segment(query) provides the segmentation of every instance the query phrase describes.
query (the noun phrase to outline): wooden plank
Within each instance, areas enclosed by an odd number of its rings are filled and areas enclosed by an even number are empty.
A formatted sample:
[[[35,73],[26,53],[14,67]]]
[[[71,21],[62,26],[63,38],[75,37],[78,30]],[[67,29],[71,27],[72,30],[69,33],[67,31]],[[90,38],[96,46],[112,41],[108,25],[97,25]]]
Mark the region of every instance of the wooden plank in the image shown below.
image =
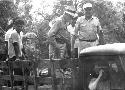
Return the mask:
[[[40,83],[45,84],[52,84],[52,77],[43,77],[45,78],[41,77],[37,77],[37,80],[38,84],[42,84]],[[18,75],[14,75],[14,81],[23,81],[23,76]],[[8,75],[4,75],[3,77],[2,75],[0,79],[3,80],[10,80],[10,76]],[[71,78],[64,78],[65,83],[70,84],[71,80]],[[33,83],[33,78],[35,77],[29,76],[28,76],[27,80],[32,83]],[[59,84],[62,80],[62,78],[56,78],[56,84]]]
[[[14,61],[13,65],[14,63],[13,67],[14,65],[14,68],[18,68],[21,67],[21,63],[23,63],[25,67],[25,68],[29,68],[29,69],[33,68],[33,63],[37,64],[37,62],[36,62],[29,60],[22,60],[18,61]],[[38,60],[38,64],[38,68],[45,67],[43,68],[49,67],[50,63],[50,59],[40,59],[42,60]],[[5,61],[1,61],[0,64],[0,68],[8,68],[7,62]],[[58,67],[58,65],[61,60],[62,59],[54,59],[53,61],[57,66],[55,67]],[[76,58],[74,59],[72,60],[77,64],[78,59]],[[66,59],[68,61],[73,59]]]
[[[38,67],[39,69],[43,68],[47,68],[50,67],[50,60],[48,59],[42,59],[38,61]],[[60,60],[57,59],[54,59],[53,61],[55,65],[55,68],[60,68],[60,66],[59,65],[62,60],[58,59]],[[74,59],[66,59],[67,62],[74,62],[75,66],[78,66],[78,59],[76,58],[72,58]],[[71,68],[71,64],[66,66],[69,66],[67,67]]]
[[[14,75],[14,81],[23,81],[23,76],[18,75]],[[10,80],[10,75],[5,75],[0,77],[2,78],[0,79],[6,80]]]
[[[21,60],[17,61],[13,61],[13,67],[16,68],[21,68],[22,67],[22,63],[25,68],[29,68],[29,69],[33,68],[33,63],[35,62],[28,60]],[[0,64],[0,68],[8,68],[8,63],[12,61],[1,61]]]

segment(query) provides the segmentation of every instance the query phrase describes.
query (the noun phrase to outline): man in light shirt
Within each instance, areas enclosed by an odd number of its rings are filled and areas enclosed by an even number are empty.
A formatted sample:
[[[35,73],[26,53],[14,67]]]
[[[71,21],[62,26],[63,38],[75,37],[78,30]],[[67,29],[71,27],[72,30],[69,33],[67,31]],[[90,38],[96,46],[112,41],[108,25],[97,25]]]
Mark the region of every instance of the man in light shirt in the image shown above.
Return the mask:
[[[97,87],[101,78],[103,74],[104,70],[100,69],[99,72],[99,74],[97,78],[93,77],[90,81],[88,86],[89,90],[97,90]]]
[[[7,30],[5,33],[5,42],[6,50],[5,48],[6,52],[6,60],[8,57],[8,42],[12,32],[13,32],[13,21],[11,19],[11,23],[9,20],[9,25],[8,25],[6,30]]]
[[[69,26],[67,26],[67,28],[71,35],[71,47],[74,47],[74,53],[71,54],[73,58],[74,57],[77,58],[78,57],[78,39],[76,39],[74,44],[72,44],[72,40],[74,35],[75,35],[75,24],[76,24],[76,20],[77,20],[78,16],[77,14],[73,17],[72,23]],[[70,49],[71,50],[71,49]],[[70,52],[71,52],[71,51]]]
[[[9,38],[8,45],[8,51],[9,59],[17,59],[22,56],[22,49],[21,51],[22,47],[22,40],[20,34],[21,30],[22,32],[22,28],[24,24],[25,23],[21,20],[16,20],[14,23],[13,32],[12,30],[11,34]]]
[[[83,5],[83,8],[85,12],[85,15],[78,18],[76,22],[75,30],[75,34],[72,42],[74,43],[75,39],[77,38],[79,39],[78,52],[78,56],[80,52],[80,51],[88,47],[90,47],[98,45],[99,41],[99,35],[98,33],[100,32],[101,28],[99,20],[97,17],[93,16],[92,4],[91,3],[87,3]],[[72,51],[74,50],[72,46]]]
[[[14,26],[14,23],[13,23],[17,19],[11,20],[11,22],[9,24],[7,28],[7,30],[5,34],[6,53],[7,52],[7,55],[8,55],[8,48],[10,48],[8,47],[8,43],[12,33],[16,32],[16,30],[13,27]],[[23,46],[23,44],[22,44],[23,32],[22,31],[20,33],[21,40],[20,40],[21,42],[20,43],[21,43],[21,46]],[[8,57],[8,56],[7,56]]]
[[[11,33],[10,32],[10,36],[8,33],[8,38],[6,38],[8,45],[8,63],[10,71],[11,81],[11,86],[13,89],[14,80],[13,76],[13,72],[14,70],[14,74],[18,75],[22,75],[22,70],[19,68],[14,69],[13,66],[13,61],[18,60],[22,57],[22,48],[23,48],[22,44],[22,40],[20,34],[20,33],[23,29],[24,23],[24,21],[20,19],[16,19],[13,23],[13,29]],[[19,85],[17,84],[22,85],[22,81],[14,83],[17,85]]]

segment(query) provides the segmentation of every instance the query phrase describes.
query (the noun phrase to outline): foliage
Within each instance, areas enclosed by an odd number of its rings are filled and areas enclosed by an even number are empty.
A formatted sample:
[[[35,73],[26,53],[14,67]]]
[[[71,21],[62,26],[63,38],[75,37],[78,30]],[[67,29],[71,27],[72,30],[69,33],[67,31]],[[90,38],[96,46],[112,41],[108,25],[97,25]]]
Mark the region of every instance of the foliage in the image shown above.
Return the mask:
[[[91,2],[94,6],[94,15],[98,17],[101,23],[102,29],[103,27],[104,36],[106,43],[123,42],[125,42],[125,38],[122,21],[122,15],[123,3],[119,2],[114,6],[112,3],[112,2],[104,0],[54,0],[54,1],[53,5],[49,5],[51,4],[46,1],[48,0],[40,0],[42,1],[36,0],[36,2],[39,1],[38,7],[35,10],[33,5],[34,1],[35,0],[16,0],[15,4],[7,1],[1,1],[0,4],[0,17],[1,15],[0,22],[0,26],[4,29],[5,29],[9,18],[12,18],[18,16],[22,17],[25,20],[26,24],[25,29],[25,33],[28,32],[32,32],[36,33],[38,37],[37,36],[36,48],[36,52],[38,49],[39,54],[39,58],[48,58],[48,46],[43,42],[46,40],[47,36],[46,34],[50,28],[49,25],[49,21],[50,21],[57,16],[58,16],[62,15],[67,5],[75,5],[77,10],[78,10],[80,5],[82,7],[83,4],[87,2]],[[51,6],[53,9],[53,13],[51,14],[46,10]],[[85,14],[84,13],[79,14],[81,15]],[[83,12],[83,10],[81,11]]]
[[[7,1],[0,1],[0,26],[1,26],[3,30],[5,30],[8,22],[9,17],[10,18],[12,18],[17,16],[17,15],[16,11],[17,13],[15,5],[11,2]]]
[[[100,0],[102,1],[98,0],[95,0],[97,1],[90,1],[93,3],[94,7],[94,11],[95,17],[96,15],[99,19],[101,23],[102,28],[105,27],[107,28],[106,34],[104,31],[104,36],[108,36],[106,39],[106,37],[104,38],[106,43],[110,43],[121,42],[125,41],[123,40],[124,38],[122,37],[120,37],[122,36],[120,35],[124,33],[119,33],[120,34],[116,33],[117,30],[116,29],[117,27],[119,32],[123,32],[122,22],[121,18],[123,17],[119,17],[118,14],[119,14],[118,12],[114,7],[112,2],[110,1]],[[120,14],[122,14],[121,12]]]

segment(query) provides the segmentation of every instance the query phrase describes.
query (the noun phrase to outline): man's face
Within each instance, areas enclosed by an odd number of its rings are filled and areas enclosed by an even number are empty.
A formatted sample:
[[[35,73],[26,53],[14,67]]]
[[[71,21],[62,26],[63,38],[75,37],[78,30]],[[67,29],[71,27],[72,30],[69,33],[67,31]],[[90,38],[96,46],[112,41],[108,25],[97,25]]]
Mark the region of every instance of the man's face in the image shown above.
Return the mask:
[[[24,26],[22,25],[16,25],[15,27],[17,32],[19,32],[23,31]]]
[[[92,16],[93,11],[91,7],[87,7],[86,9],[85,7],[85,15],[89,17]]]
[[[72,23],[72,16],[68,14],[67,14],[66,18],[67,16],[66,20],[67,22]]]

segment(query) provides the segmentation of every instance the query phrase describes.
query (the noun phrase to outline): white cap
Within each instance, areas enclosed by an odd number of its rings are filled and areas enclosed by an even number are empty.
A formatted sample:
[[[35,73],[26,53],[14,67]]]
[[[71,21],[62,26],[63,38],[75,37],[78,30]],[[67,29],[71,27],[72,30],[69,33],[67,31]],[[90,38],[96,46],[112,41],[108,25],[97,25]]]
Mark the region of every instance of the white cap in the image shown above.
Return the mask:
[[[73,6],[68,6],[67,5],[66,10],[76,11],[75,7]]]
[[[92,7],[92,4],[91,3],[87,3],[83,5],[83,9],[87,8],[88,7]]]
[[[79,15],[76,14],[76,10],[74,6],[67,6],[66,9],[65,13],[69,14],[69,15],[73,16],[73,18],[77,17]]]

